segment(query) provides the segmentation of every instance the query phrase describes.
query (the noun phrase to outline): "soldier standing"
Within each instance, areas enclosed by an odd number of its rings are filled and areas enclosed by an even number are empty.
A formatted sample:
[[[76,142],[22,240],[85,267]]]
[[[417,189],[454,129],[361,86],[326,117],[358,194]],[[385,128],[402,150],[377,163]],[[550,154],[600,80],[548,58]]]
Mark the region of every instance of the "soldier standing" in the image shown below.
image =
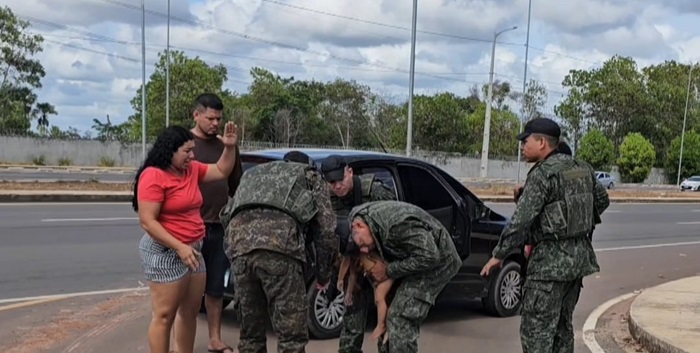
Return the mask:
[[[353,207],[370,201],[395,200],[396,196],[394,192],[372,174],[354,175],[353,171],[342,157],[337,155],[330,155],[323,163],[321,168],[333,194],[331,198],[334,209],[339,217],[346,217]],[[369,305],[374,301],[372,287],[365,278],[361,291],[354,297],[353,304],[347,307],[343,317],[343,325],[340,336],[338,353],[361,353],[364,338]],[[348,235],[340,230],[341,247],[344,251]]]
[[[329,190],[321,175],[312,167],[310,157],[300,152],[294,151],[286,154],[283,161],[268,162],[251,168],[243,174],[237,192],[221,212],[221,220],[226,230],[226,254],[231,259],[237,298],[240,302],[238,313],[241,326],[238,349],[240,353],[266,352],[266,313],[269,307],[269,315],[278,339],[277,352],[282,353],[303,353],[308,340],[306,289],[302,273],[306,255],[306,234],[313,234],[318,258],[316,278],[320,288],[327,286],[333,271],[333,262],[338,251],[338,240],[335,234],[336,216],[331,207]]]
[[[397,281],[398,286],[389,308],[385,335],[388,335],[388,342],[384,345],[382,336],[378,341],[378,351],[384,353],[409,353],[418,352],[418,340],[421,326],[436,298],[461,267],[462,262],[449,233],[439,221],[422,209],[414,205],[398,201],[379,201],[366,203],[352,209],[349,219],[351,223],[352,237],[349,247],[356,246],[363,254],[375,249],[388,264],[379,262],[373,267],[370,274],[376,281],[381,282],[389,278]]]
[[[492,257],[480,272],[486,277],[494,266],[500,266],[505,255],[524,244],[529,236],[534,248],[528,260],[527,278],[524,284],[520,331],[523,353],[573,352],[574,337],[572,319],[583,278],[600,270],[589,236],[593,228],[595,212],[601,213],[610,205],[606,190],[597,181],[591,166],[568,155],[556,152],[561,132],[559,126],[550,119],[532,119],[517,138],[522,141],[522,154],[527,162],[536,162],[528,176],[510,223],[504,229]]]

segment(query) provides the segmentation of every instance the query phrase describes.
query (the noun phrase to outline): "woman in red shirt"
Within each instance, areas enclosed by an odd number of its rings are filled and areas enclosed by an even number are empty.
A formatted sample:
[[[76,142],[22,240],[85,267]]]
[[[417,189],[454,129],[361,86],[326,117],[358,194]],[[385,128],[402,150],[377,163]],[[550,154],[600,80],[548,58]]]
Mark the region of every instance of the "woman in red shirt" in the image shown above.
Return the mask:
[[[203,164],[193,159],[194,137],[190,131],[180,126],[169,126],[158,137],[136,175],[132,203],[134,210],[138,212],[141,226],[146,232],[142,238],[139,247],[144,273],[149,283],[153,314],[148,333],[150,349],[152,353],[167,353],[170,348],[170,333],[174,323],[175,329],[175,340],[180,353],[193,353],[196,328],[196,317],[200,307],[206,281],[205,265],[200,251],[205,233],[205,228],[200,212],[202,201],[199,184],[228,178],[234,166],[235,152],[238,139],[236,126],[230,122],[225,125],[223,136],[219,136],[225,147],[223,152],[216,164]]]

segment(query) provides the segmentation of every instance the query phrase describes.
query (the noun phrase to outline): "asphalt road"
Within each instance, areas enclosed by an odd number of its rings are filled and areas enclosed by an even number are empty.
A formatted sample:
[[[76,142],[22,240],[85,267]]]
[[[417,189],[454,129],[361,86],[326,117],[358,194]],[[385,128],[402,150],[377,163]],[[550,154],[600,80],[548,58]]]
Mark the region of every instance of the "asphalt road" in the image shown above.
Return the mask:
[[[142,233],[128,204],[68,204],[54,205],[24,204],[2,204],[0,208],[0,300],[10,298],[138,286],[142,278],[137,247]],[[580,339],[581,328],[589,313],[605,301],[625,293],[699,272],[697,262],[700,252],[700,204],[614,204],[603,216],[603,221],[594,234],[594,244],[598,252],[601,272],[585,280],[583,293],[575,314],[574,326],[578,334],[576,352],[588,352]],[[421,351],[463,352],[465,347],[478,347],[481,352],[520,352],[518,329],[519,318],[495,318],[484,316],[477,302],[440,303],[431,313],[421,334]],[[311,341],[308,352],[321,352],[337,349],[337,340]],[[235,344],[238,324],[229,318],[225,320],[224,337]],[[128,329],[146,342],[143,333],[148,320],[143,319]],[[206,340],[206,324],[200,320],[198,349],[203,351]],[[510,215],[514,207],[508,204],[491,204],[495,210]],[[371,352],[372,342],[368,338],[364,346]],[[694,243],[680,246],[667,246],[663,244]],[[144,314],[148,313],[148,302],[144,302]],[[116,337],[125,336],[126,332],[118,332]]]

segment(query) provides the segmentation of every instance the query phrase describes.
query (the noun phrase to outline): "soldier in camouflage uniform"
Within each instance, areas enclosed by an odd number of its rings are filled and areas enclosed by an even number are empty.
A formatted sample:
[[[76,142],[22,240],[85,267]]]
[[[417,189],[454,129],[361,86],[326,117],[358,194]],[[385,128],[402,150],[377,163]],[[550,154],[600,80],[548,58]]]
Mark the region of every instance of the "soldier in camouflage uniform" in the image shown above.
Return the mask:
[[[329,188],[318,171],[312,167],[308,155],[294,151],[287,154],[284,161],[268,162],[251,168],[243,174],[236,194],[222,210],[220,216],[226,232],[225,245],[227,256],[231,259],[238,306],[238,314],[241,325],[238,349],[240,353],[257,353],[266,351],[266,317],[268,312],[278,339],[277,353],[304,353],[308,338],[306,288],[302,274],[303,264],[306,260],[306,234],[312,234],[316,246],[318,263],[316,277],[320,288],[328,286],[333,270],[333,262],[338,251],[338,240],[335,233],[337,218],[331,207]]]
[[[418,340],[421,326],[436,298],[461,267],[462,262],[449,233],[439,221],[422,209],[414,205],[398,201],[378,201],[363,204],[352,209],[349,219],[352,231],[352,240],[349,244],[349,248],[356,247],[358,251],[365,253],[375,249],[388,264],[378,262],[369,273],[378,283],[389,278],[395,280],[396,291],[389,308],[385,335],[388,335],[388,342],[384,345],[382,336],[378,341],[378,350],[382,353],[409,353],[418,352]]]
[[[372,174],[354,175],[353,171],[341,156],[331,154],[323,163],[321,168],[325,179],[328,183],[333,194],[331,198],[334,209],[339,217],[347,217],[353,207],[370,201],[395,200],[397,195]],[[364,337],[369,306],[373,299],[372,287],[366,279],[359,294],[353,298],[352,305],[347,306],[343,318],[343,325],[340,336],[338,353],[361,353]],[[341,241],[341,248],[344,250],[348,235],[344,230],[339,230]]]
[[[520,247],[529,240],[534,246],[528,262],[527,278],[524,284],[520,331],[523,353],[572,353],[574,348],[574,337],[572,319],[583,278],[600,270],[589,235],[592,231],[596,212],[600,214],[610,205],[606,190],[596,181],[592,166],[556,151],[561,131],[558,125],[550,119],[534,119],[526,124],[523,132],[517,136],[522,142],[522,153],[527,162],[536,162],[529,173],[523,190],[509,224],[503,231],[492,257],[482,270],[481,274],[486,277],[492,268],[500,265],[505,255]]]

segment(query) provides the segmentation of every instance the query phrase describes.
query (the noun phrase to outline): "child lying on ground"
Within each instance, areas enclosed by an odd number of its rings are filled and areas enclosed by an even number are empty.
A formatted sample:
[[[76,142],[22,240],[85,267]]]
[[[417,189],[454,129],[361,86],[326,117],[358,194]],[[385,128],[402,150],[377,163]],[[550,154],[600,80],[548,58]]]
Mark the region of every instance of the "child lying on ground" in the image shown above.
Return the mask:
[[[362,253],[354,256],[342,256],[338,278],[337,286],[338,290],[345,292],[345,305],[352,305],[353,294],[361,288],[361,282],[358,278],[358,273],[368,273],[377,262],[383,261],[376,250],[366,254]],[[374,339],[378,339],[386,330],[386,318],[388,310],[388,304],[391,299],[389,296],[393,283],[391,278],[377,284],[371,276],[368,278],[374,288],[374,297],[377,308],[377,325],[371,336]],[[346,276],[348,276],[347,289],[343,290]],[[388,333],[384,335],[384,344],[388,339]]]

